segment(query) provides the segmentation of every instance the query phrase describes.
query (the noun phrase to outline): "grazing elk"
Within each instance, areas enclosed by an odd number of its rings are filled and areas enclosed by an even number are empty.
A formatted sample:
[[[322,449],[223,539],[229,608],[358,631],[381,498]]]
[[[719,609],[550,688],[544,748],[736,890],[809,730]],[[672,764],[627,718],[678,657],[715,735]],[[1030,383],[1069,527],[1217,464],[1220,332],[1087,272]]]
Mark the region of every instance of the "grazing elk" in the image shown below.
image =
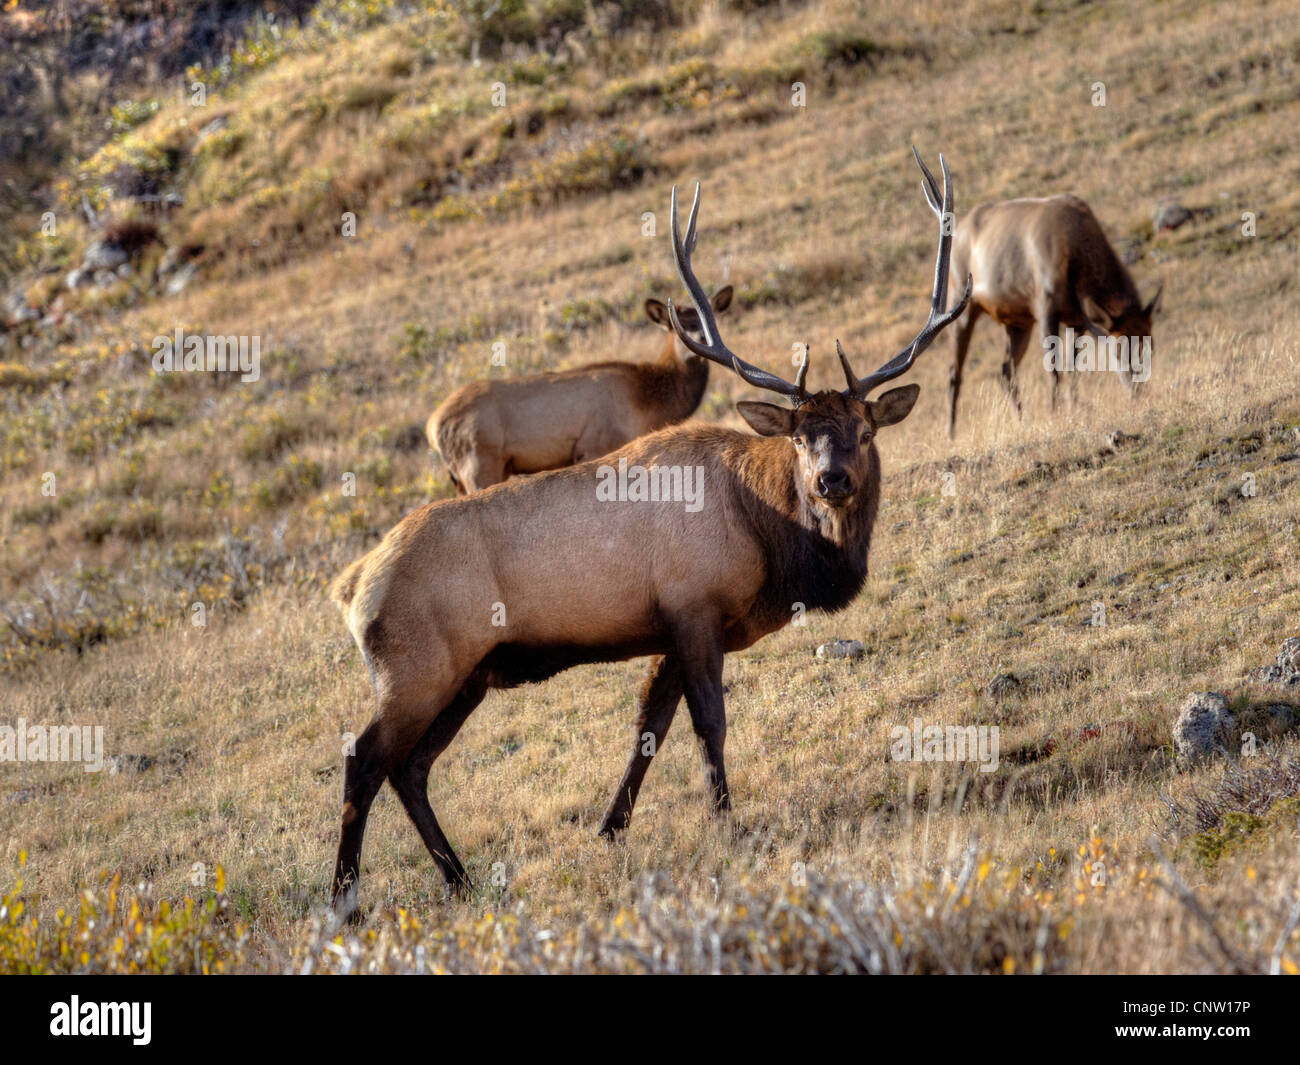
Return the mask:
[[[974,326],[985,313],[1006,328],[1007,345],[1001,381],[1020,412],[1016,373],[1037,322],[1045,345],[1067,328],[1096,336],[1141,337],[1149,344],[1153,317],[1159,305],[1161,290],[1144,306],[1130,274],[1112,248],[1090,207],[1075,195],[1059,195],[1048,198],[1012,200],[978,206],[956,226],[952,255],[953,277],[973,276],[972,299],[953,329],[954,357],[949,386],[949,435],[953,437],[964,364]],[[1051,406],[1056,407],[1060,370],[1053,368]],[[1132,375],[1122,378],[1132,391]]]
[[[811,394],[806,391],[807,359],[792,384],[742,361],[724,346],[710,303],[690,267],[699,205],[698,187],[683,240],[674,188],[671,213],[674,260],[699,318],[703,341],[690,336],[684,315],[668,304],[673,331],[694,354],[736,371],[748,383],[790,398],[792,408],[750,401],[736,405],[757,436],[718,426],[677,425],[640,438],[603,460],[502,484],[472,496],[425,505],[401,521],[374,550],[347,568],[330,588],[362,653],[377,694],[378,710],[346,761],[342,828],[333,887],[335,912],[354,916],[362,839],[371,802],[386,777],[392,783],[438,867],[454,891],[470,885],[427,799],[429,769],[488,690],[539,681],[578,664],[651,656],[626,770],[603,817],[600,834],[611,838],[628,824],[643,778],[684,694],[702,754],[713,811],[730,808],[724,761],[723,657],[787,625],[799,607],[837,611],[854,599],[864,583],[881,479],[876,432],[907,417],[920,391],[913,383],[868,400],[868,393],[902,374],[964,307],[969,294],[945,314],[951,233],[942,224],[928,322],[907,348],[861,380],[836,342],[848,388]],[[671,503],[600,499],[601,472],[624,463],[645,472],[695,469],[704,479],[703,506],[696,511]],[[940,219],[952,209],[952,185],[945,162],[942,194],[918,155],[928,201]]]
[[[672,330],[664,302],[649,298],[644,304],[647,316],[669,333],[658,360],[647,363],[605,361],[569,370],[470,383],[452,393],[429,418],[426,431],[431,446],[439,450],[461,495],[497,484],[512,475],[564,468],[605,454],[637,437],[690,417],[701,402],[709,377],[708,362],[692,355]],[[733,289],[727,285],[714,295],[711,308],[720,313],[730,305]],[[682,321],[687,331],[698,335],[700,325],[694,311],[687,311]]]

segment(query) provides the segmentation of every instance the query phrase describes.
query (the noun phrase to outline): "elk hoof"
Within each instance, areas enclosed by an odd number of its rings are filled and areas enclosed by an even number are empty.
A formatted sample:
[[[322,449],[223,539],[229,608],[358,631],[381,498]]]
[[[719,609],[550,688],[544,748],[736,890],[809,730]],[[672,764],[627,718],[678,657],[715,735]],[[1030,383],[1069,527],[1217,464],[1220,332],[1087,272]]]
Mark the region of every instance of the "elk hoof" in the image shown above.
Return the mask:
[[[362,922],[362,915],[359,905],[359,893],[357,884],[353,881],[344,889],[336,893],[331,904],[331,908],[334,918],[341,923],[345,922],[354,926]]]
[[[610,843],[616,842],[619,836],[627,828],[627,818],[619,819],[611,817],[606,817],[597,833],[598,837]]]
[[[756,829],[749,825],[739,822],[733,820],[729,827],[733,841],[750,839],[756,835]]]

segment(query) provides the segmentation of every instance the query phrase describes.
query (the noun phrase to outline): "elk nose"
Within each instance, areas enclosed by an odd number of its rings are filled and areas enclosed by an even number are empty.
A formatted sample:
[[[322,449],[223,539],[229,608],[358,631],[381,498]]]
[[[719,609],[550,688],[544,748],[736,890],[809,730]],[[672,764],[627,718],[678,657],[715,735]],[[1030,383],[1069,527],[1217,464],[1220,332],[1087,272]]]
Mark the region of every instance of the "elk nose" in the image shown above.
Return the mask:
[[[850,478],[848,474],[842,471],[827,471],[819,474],[817,480],[817,486],[820,496],[833,497],[847,495],[850,489]]]

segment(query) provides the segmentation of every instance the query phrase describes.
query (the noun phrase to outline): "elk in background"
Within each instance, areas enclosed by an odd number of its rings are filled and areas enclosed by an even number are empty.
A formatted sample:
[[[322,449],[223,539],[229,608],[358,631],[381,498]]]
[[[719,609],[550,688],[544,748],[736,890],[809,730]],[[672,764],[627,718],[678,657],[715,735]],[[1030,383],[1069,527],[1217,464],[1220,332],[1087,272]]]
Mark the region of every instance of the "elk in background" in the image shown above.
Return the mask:
[[[736,407],[758,436],[714,425],[674,426],[640,438],[602,460],[504,483],[491,491],[426,505],[404,518],[374,550],[347,568],[330,588],[367,665],[377,696],[377,711],[346,761],[342,828],[333,887],[335,913],[355,916],[360,854],[369,808],[384,779],[390,780],[438,867],[454,890],[467,891],[470,880],[436,819],[426,792],[430,768],[489,690],[540,681],[578,664],[654,656],[644,684],[627,767],[603,818],[600,833],[609,838],[627,826],[645,774],[684,696],[706,768],[711,811],[731,807],[723,756],[726,727],[722,679],[723,657],[787,625],[799,607],[837,612],[855,599],[864,583],[882,476],[875,435],[909,415],[920,389],[912,383],[869,400],[868,393],[902,374],[964,308],[970,291],[946,313],[953,186],[945,163],[942,199],[932,176],[922,163],[927,197],[941,224],[928,322],[911,343],[873,373],[859,380],[836,342],[848,388],[809,394],[806,358],[793,384],[742,361],[723,345],[711,305],[690,266],[699,205],[699,186],[683,240],[674,188],[671,211],[674,260],[694,306],[703,340],[691,335],[686,314],[668,304],[674,333],[693,354],[733,370],[751,385],[788,397],[791,407],[748,401]],[[602,472],[621,462],[649,472],[693,469],[703,477],[702,506],[693,511],[677,502],[600,498]]]
[[[1096,336],[1149,337],[1162,290],[1144,305],[1132,278],[1111,245],[1089,205],[1074,195],[1060,195],[1047,198],[1013,200],[979,205],[956,226],[952,255],[954,277],[973,276],[973,291],[969,305],[953,329],[954,357],[949,386],[949,436],[955,435],[956,411],[965,360],[975,324],[984,313],[1005,327],[1007,344],[1001,379],[1019,413],[1021,408],[1016,374],[1037,323],[1045,344],[1068,328]],[[1056,407],[1060,370],[1052,370],[1051,408]],[[1125,376],[1125,383],[1133,390],[1132,376]]]
[[[658,360],[647,363],[605,361],[565,371],[537,373],[507,379],[477,381],[457,389],[433,413],[426,424],[429,444],[440,452],[461,495],[497,484],[513,474],[526,474],[566,467],[607,453],[637,437],[691,417],[701,401],[709,378],[708,362],[693,356],[672,331],[664,302],[649,298],[644,304],[647,316],[669,333]],[[714,295],[711,308],[721,314],[731,303],[733,289],[727,285]],[[683,321],[688,332],[699,333],[698,317],[690,310]]]

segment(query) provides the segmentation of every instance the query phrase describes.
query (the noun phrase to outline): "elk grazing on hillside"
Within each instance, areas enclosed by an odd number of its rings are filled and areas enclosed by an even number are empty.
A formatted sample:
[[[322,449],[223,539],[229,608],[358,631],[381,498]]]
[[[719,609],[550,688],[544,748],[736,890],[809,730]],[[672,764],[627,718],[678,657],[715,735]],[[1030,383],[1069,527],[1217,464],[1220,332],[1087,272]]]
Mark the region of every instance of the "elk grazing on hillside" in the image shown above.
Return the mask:
[[[984,313],[1005,327],[1007,340],[1001,379],[1019,413],[1021,408],[1016,374],[1037,322],[1045,348],[1067,328],[1096,337],[1142,338],[1149,357],[1152,320],[1159,305],[1160,289],[1149,303],[1143,304],[1133,279],[1113,249],[1089,205],[1074,195],[1059,195],[1048,198],[1012,200],[979,205],[957,225],[952,253],[953,277],[973,276],[972,299],[953,329],[954,357],[949,386],[949,436],[955,435],[956,412],[964,364],[974,326]],[[1052,367],[1051,403],[1055,411],[1061,369]],[[1130,373],[1122,378],[1129,387],[1146,378]]]
[[[635,736],[625,772],[604,815],[599,833],[609,839],[627,826],[646,771],[684,695],[707,773],[710,810],[725,811],[731,804],[722,754],[726,730],[722,681],[723,657],[785,626],[800,609],[840,610],[863,586],[882,479],[875,434],[907,417],[920,391],[913,383],[868,400],[868,393],[902,374],[964,307],[970,293],[945,314],[951,233],[942,220],[928,322],[911,343],[872,374],[859,380],[836,342],[848,388],[810,394],[805,390],[806,358],[793,384],[744,362],[724,346],[711,306],[690,265],[700,199],[698,185],[684,239],[680,232],[675,188],[671,211],[674,260],[699,318],[703,341],[690,336],[684,316],[668,304],[673,331],[694,354],[736,371],[747,383],[790,398],[792,407],[742,401],[737,409],[759,435],[699,424],[662,429],[599,461],[505,483],[473,496],[426,505],[401,521],[375,549],[345,570],[330,589],[364,658],[377,695],[377,711],[346,761],[342,828],[333,887],[335,912],[354,916],[362,839],[371,802],[386,777],[391,783],[452,890],[467,891],[470,882],[427,801],[429,768],[489,690],[540,681],[578,664],[654,656],[640,696]],[[606,467],[624,464],[643,471],[695,469],[704,479],[703,505],[695,511],[668,502],[602,501],[597,486]],[[942,157],[943,193],[919,157],[927,199],[940,219],[953,208],[951,178]]]
[[[692,355],[672,330],[664,302],[649,298],[644,305],[647,316],[668,332],[659,359],[646,363],[604,361],[565,371],[538,373],[501,380],[477,381],[457,389],[433,413],[426,424],[430,446],[439,450],[461,495],[505,481],[509,476],[562,468],[604,455],[633,439],[690,417],[701,402],[709,377],[708,362]],[[720,313],[730,305],[733,289],[727,285],[714,295],[711,308]],[[686,311],[682,321],[688,332],[699,335],[699,321],[694,311]]]

